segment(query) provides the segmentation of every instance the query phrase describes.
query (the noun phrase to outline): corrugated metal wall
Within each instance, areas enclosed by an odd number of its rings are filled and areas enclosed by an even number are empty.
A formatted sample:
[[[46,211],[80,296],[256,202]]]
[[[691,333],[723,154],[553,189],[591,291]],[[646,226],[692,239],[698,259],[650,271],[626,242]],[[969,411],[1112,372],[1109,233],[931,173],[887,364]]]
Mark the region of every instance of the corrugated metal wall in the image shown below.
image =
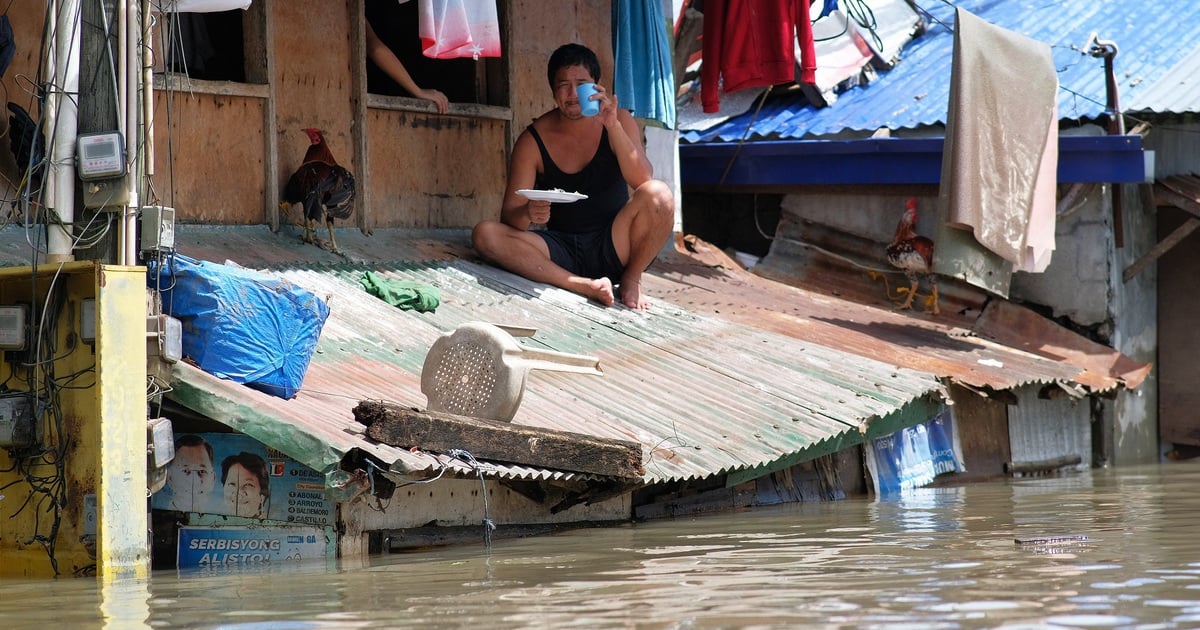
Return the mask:
[[[1082,470],[1092,465],[1091,425],[1090,400],[1063,398],[1048,400],[1038,398],[1038,388],[1026,387],[1017,391],[1019,404],[1008,406],[1008,422],[1012,461],[1017,464],[1050,461],[1066,457],[1079,456],[1081,461],[1078,468]]]

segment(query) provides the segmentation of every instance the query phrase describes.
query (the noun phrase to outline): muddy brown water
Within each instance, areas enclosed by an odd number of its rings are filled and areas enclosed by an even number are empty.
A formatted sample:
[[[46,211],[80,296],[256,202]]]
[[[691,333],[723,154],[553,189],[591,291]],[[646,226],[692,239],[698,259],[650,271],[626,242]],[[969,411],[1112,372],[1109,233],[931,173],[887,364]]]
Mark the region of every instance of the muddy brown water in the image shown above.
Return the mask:
[[[891,500],[862,499],[761,508],[737,513],[640,523],[540,537],[495,540],[490,551],[478,545],[372,557],[367,565],[324,563],[213,573],[155,572],[149,579],[105,583],[92,579],[0,581],[0,628],[31,628],[589,628],[1200,628],[1200,460],[919,491]]]

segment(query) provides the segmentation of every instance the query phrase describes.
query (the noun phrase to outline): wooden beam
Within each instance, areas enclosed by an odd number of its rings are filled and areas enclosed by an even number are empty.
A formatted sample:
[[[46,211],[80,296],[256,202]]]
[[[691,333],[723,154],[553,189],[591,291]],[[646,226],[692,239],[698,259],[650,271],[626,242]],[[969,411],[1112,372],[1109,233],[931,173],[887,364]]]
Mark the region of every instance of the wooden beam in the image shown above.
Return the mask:
[[[447,453],[456,449],[467,451],[476,459],[502,462],[623,478],[641,478],[645,472],[642,460],[642,447],[639,443],[568,432],[524,426],[440,412],[427,412],[378,401],[362,401],[353,410],[356,421],[367,426],[367,435],[379,442],[400,448],[417,448],[438,453]]]
[[[1169,177],[1156,183],[1153,189],[1153,202],[1157,205],[1171,205],[1191,215],[1189,219],[1123,271],[1123,281],[1128,282],[1151,264],[1181,242],[1200,226],[1200,180],[1195,178]],[[1143,193],[1143,197],[1149,196]]]
[[[1005,465],[1006,471],[1011,474],[1043,474],[1053,472],[1062,468],[1079,465],[1082,461],[1081,455],[1066,455],[1059,457],[1043,460],[1024,462],[1010,462]]]
[[[1200,227],[1200,219],[1192,217],[1179,227],[1126,269],[1123,273],[1123,281],[1128,282],[1146,267],[1165,254],[1176,245]]]
[[[1200,183],[1193,184],[1181,178],[1171,177],[1156,183],[1154,190],[1157,205],[1171,205],[1195,217],[1200,217]]]

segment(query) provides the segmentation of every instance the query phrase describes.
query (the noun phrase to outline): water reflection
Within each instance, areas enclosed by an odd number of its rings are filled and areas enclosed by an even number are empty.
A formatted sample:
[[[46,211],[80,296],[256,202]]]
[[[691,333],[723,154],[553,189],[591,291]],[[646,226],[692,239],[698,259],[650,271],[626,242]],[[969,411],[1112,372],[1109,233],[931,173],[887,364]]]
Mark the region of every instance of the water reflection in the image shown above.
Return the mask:
[[[106,626],[114,628],[134,628],[146,626],[150,617],[149,603],[151,596],[149,579],[122,579],[112,581],[100,580],[100,614]]]
[[[99,585],[96,581],[0,582],[6,629],[46,626],[129,628],[392,628],[396,627],[583,628],[843,627],[848,628],[1200,628],[1200,540],[1193,525],[1200,517],[1200,465],[1185,462],[1124,471],[1096,471],[1066,478],[1018,480],[965,487],[925,489],[891,499],[780,506],[734,514],[584,530],[548,537],[496,541],[490,554],[480,546],[376,557],[366,566],[306,565],[208,573],[156,573],[148,580]],[[1017,538],[1047,539],[1051,542],[1017,544]]]

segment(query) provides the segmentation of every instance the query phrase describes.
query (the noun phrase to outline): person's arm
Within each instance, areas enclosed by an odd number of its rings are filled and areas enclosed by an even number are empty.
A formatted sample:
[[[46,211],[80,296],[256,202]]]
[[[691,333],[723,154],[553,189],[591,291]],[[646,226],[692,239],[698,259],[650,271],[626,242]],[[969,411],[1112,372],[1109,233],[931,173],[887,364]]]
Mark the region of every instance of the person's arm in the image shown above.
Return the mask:
[[[519,230],[527,230],[532,224],[543,224],[549,221],[550,202],[529,200],[515,191],[534,188],[540,156],[536,143],[529,131],[524,131],[519,137],[514,147],[510,161],[508,182],[501,210],[501,222]]]
[[[629,112],[618,107],[616,95],[609,96],[605,93],[602,103],[600,115],[608,133],[610,147],[617,158],[623,176],[628,185],[635,189],[653,177],[653,167],[646,154],[641,139],[640,130],[637,123]]]
[[[369,23],[365,23],[366,37],[366,52],[368,57],[384,72],[394,80],[405,90],[415,97],[433,102],[437,107],[439,113],[445,114],[448,109],[448,98],[438,90],[420,88],[411,77],[407,70],[391,49],[380,40]]]

